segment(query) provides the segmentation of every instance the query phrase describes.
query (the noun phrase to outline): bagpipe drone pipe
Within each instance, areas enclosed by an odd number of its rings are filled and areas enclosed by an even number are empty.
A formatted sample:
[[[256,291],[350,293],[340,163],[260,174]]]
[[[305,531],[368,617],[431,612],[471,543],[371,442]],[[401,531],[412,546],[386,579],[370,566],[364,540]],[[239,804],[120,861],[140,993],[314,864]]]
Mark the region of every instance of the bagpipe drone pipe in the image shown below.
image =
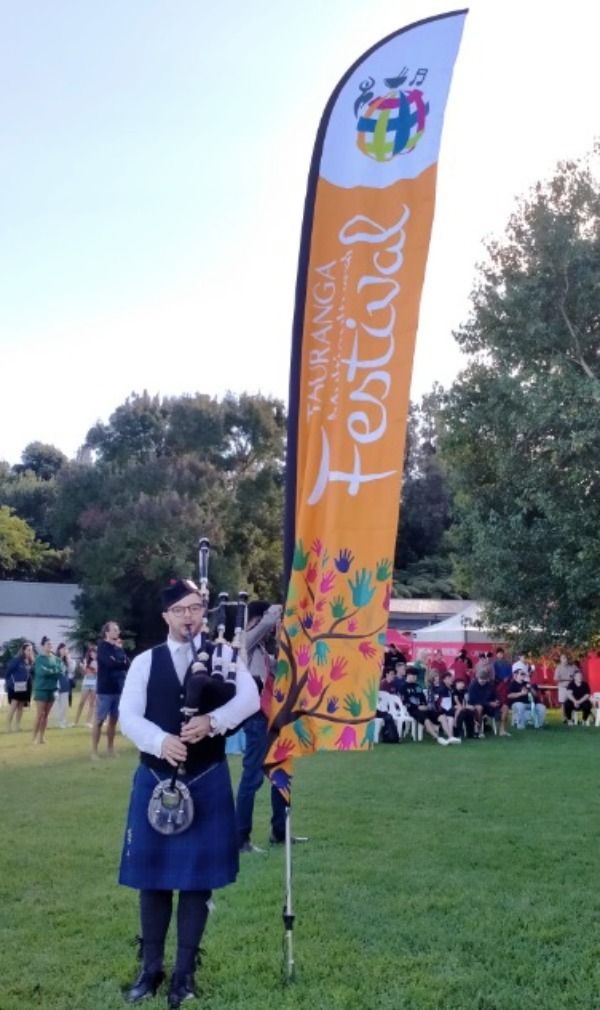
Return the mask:
[[[199,587],[203,610],[199,648],[196,647],[191,625],[186,629],[191,652],[190,672],[186,677],[186,700],[182,712],[185,721],[197,714],[206,714],[231,700],[236,690],[237,665],[240,652],[244,628],[248,593],[239,591],[235,609],[233,637],[230,647],[225,637],[226,630],[232,609],[227,592],[219,592],[216,613],[216,640],[210,642],[208,570],[210,544],[206,537],[199,540]],[[193,705],[188,705],[188,689],[192,694]]]

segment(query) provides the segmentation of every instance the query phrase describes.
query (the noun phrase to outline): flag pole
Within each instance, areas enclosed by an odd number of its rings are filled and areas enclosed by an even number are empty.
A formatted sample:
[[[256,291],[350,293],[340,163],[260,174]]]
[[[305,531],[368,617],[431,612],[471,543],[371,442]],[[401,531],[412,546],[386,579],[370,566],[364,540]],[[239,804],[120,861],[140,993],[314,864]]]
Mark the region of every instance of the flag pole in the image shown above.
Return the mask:
[[[291,982],[294,977],[293,928],[295,916],[293,912],[292,893],[292,845],[291,822],[291,806],[287,804],[285,814],[285,902],[283,912],[283,920],[285,932],[284,944],[286,981]]]

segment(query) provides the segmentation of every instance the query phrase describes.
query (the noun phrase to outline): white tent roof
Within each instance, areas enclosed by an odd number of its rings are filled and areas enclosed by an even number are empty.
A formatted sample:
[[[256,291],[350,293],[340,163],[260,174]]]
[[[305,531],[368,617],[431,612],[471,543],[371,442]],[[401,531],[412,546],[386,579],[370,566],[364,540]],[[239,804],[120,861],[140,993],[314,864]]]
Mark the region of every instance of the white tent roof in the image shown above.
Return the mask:
[[[476,602],[471,602],[460,612],[430,626],[421,628],[412,634],[415,643],[455,642],[467,645],[471,644],[488,643],[494,640],[492,632],[482,627],[473,627],[482,620],[483,604]]]

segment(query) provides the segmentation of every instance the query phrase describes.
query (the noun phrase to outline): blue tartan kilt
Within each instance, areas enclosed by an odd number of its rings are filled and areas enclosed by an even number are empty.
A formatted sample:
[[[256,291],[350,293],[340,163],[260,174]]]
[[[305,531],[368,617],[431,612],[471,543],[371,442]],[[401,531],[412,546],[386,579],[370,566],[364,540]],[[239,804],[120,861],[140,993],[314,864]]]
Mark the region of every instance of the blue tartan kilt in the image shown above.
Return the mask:
[[[119,884],[142,890],[212,890],[226,886],[235,880],[239,869],[238,842],[232,789],[227,762],[222,760],[201,776],[180,776],[188,787],[194,801],[194,817],[191,826],[179,835],[165,836],[156,831],[148,822],[148,803],[160,777],[141,763],[134,775],[119,874]]]

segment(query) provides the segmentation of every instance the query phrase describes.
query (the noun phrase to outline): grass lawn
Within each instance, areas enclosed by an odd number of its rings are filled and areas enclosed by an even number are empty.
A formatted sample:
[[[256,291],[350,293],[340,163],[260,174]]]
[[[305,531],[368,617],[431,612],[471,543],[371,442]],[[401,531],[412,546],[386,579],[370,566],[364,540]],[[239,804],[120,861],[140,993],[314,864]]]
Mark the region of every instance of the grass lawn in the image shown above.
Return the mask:
[[[600,894],[598,883],[600,730],[556,727],[444,749],[431,743],[380,746],[370,754],[319,754],[296,764],[294,828],[312,839],[294,850],[297,979],[290,987],[282,984],[283,851],[244,856],[238,884],[216,895],[216,908],[205,935],[206,961],[198,976],[204,1010],[551,1010],[600,1008]],[[49,1010],[114,1010],[123,1007],[121,989],[137,971],[131,942],[137,931],[137,894],[115,884],[130,779],[136,760],[133,749],[122,739],[118,761],[89,762],[87,729],[49,730],[45,747],[32,747],[29,732],[7,735],[2,722],[0,749],[2,815],[0,821],[0,1007],[5,1010],[39,1007]],[[257,802],[256,843],[265,842],[268,832],[268,794],[263,788]],[[232,773],[238,779],[241,759],[231,759]],[[167,1005],[163,994],[148,1007]]]

